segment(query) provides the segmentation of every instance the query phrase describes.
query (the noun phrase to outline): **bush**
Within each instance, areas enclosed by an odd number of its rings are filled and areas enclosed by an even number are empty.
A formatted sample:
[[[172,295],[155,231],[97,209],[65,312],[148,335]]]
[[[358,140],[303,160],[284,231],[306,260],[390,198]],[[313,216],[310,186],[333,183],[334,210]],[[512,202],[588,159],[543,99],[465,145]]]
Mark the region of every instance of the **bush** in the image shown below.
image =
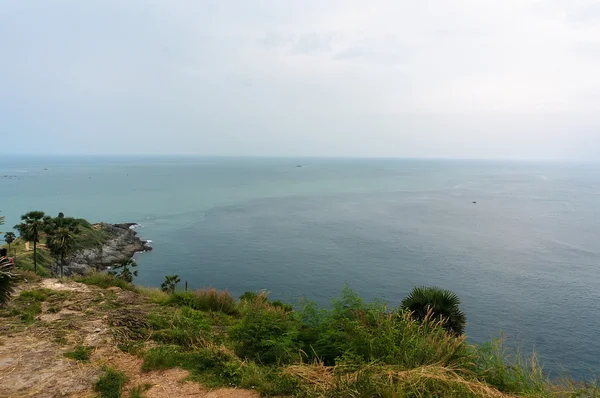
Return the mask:
[[[234,345],[236,354],[241,357],[252,359],[264,364],[287,363],[299,354],[298,333],[299,324],[290,316],[279,312],[261,309],[246,312],[240,322],[231,328],[230,335]]]
[[[310,302],[305,302],[297,315],[304,322],[299,334],[303,350],[313,359],[322,361],[327,365],[341,364],[355,366],[374,362],[401,366],[408,369],[424,365],[437,364],[444,366],[459,363],[468,363],[472,361],[472,353],[464,342],[464,338],[458,338],[447,333],[443,328],[441,321],[427,318],[420,322],[411,319],[409,312],[387,309],[383,303],[366,304],[347,286],[342,292],[341,297],[333,300],[331,309],[325,310]]]
[[[465,315],[459,308],[460,300],[458,296],[452,292],[447,290],[443,290],[436,287],[415,287],[408,296],[402,302],[402,308],[408,311],[411,311],[415,319],[421,321],[427,317],[443,320],[443,325],[445,329],[452,333],[463,334],[467,323]]]
[[[535,356],[533,356],[528,360],[522,356],[518,351],[513,355],[508,356],[502,339],[495,339],[488,343],[478,347],[476,363],[477,367],[477,372],[481,380],[495,387],[499,390],[506,393],[520,393],[525,392],[532,393],[539,393],[544,392],[548,383],[543,373],[541,368],[537,363]]]
[[[149,325],[154,331],[152,337],[155,341],[186,346],[190,346],[204,342],[210,328],[210,324],[200,312],[186,307],[179,310],[169,312],[168,314],[151,314],[148,318]]]
[[[124,385],[127,381],[127,379],[123,372],[116,370],[112,368],[107,368],[104,373],[97,382],[94,387],[95,391],[99,393],[99,398],[121,398],[121,391]]]
[[[195,292],[175,293],[171,296],[170,302],[177,305],[189,306],[190,307],[197,310],[208,311],[216,311],[223,312],[227,314],[233,314],[237,313],[237,303],[236,301],[227,290],[219,291],[212,287],[207,289],[201,289]]]
[[[114,275],[108,273],[96,272],[91,272],[81,276],[77,276],[72,279],[75,281],[81,283],[90,285],[94,285],[105,289],[111,287],[115,286],[120,288],[124,290],[136,291],[135,286],[121,279]]]

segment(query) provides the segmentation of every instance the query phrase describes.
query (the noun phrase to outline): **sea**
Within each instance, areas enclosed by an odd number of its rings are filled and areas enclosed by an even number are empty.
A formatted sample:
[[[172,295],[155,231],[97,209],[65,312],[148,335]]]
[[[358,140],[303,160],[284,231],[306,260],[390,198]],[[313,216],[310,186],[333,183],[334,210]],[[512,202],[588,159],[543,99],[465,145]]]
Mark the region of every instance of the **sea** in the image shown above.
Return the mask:
[[[534,350],[551,377],[569,376],[589,380],[600,375],[600,163],[409,159],[237,158],[183,157],[58,157],[0,156],[0,215],[6,216],[6,227],[17,223],[21,214],[33,210],[114,223],[136,222],[141,238],[152,240],[153,251],[137,255],[139,284],[158,287],[166,275],[177,274],[194,289],[210,286],[230,290],[234,295],[266,289],[273,298],[295,303],[305,297],[325,305],[347,284],[367,300],[382,299],[396,307],[414,286],[437,286],[458,293],[468,320],[467,336],[476,345],[502,336],[510,346],[520,347],[525,354]]]

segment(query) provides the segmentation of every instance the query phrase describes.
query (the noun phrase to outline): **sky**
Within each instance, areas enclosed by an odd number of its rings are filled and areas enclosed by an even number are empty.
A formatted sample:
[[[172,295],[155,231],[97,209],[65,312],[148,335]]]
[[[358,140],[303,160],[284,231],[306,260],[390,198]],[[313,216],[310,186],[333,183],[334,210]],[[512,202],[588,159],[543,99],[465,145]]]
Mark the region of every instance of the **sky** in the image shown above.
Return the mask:
[[[600,0],[326,0],[0,0],[0,143],[8,154],[163,154],[249,156],[324,156],[567,159],[600,160]]]

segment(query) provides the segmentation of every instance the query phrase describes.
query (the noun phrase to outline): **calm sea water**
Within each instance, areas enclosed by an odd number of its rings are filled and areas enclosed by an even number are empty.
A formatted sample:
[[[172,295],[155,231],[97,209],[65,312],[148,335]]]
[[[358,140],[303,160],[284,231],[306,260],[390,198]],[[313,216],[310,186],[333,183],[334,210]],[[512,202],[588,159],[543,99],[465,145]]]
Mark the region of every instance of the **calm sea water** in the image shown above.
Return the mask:
[[[585,164],[418,160],[236,159],[186,158],[43,158],[3,157],[0,161],[0,209],[10,225],[16,224],[21,213],[34,209],[109,222],[139,222],[141,237],[152,240],[155,251],[139,256],[139,284],[158,286],[167,274],[177,273],[193,287],[216,286],[237,294],[266,288],[274,297],[294,301],[303,296],[325,303],[347,282],[366,299],[382,298],[395,306],[416,285],[435,285],[458,292],[469,321],[468,334],[472,342],[482,342],[503,332],[507,338],[537,352],[553,375],[567,373],[584,379],[600,373],[600,164]]]

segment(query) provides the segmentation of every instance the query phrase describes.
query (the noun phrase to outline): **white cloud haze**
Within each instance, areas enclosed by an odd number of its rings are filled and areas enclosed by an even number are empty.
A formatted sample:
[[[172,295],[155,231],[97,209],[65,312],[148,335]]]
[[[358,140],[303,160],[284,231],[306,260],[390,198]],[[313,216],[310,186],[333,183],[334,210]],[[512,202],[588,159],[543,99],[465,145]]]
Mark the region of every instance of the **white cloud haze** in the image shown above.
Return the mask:
[[[356,156],[600,159],[600,0],[426,0],[422,1],[374,0],[231,1],[169,0],[0,0],[0,140],[8,153],[56,153]]]

